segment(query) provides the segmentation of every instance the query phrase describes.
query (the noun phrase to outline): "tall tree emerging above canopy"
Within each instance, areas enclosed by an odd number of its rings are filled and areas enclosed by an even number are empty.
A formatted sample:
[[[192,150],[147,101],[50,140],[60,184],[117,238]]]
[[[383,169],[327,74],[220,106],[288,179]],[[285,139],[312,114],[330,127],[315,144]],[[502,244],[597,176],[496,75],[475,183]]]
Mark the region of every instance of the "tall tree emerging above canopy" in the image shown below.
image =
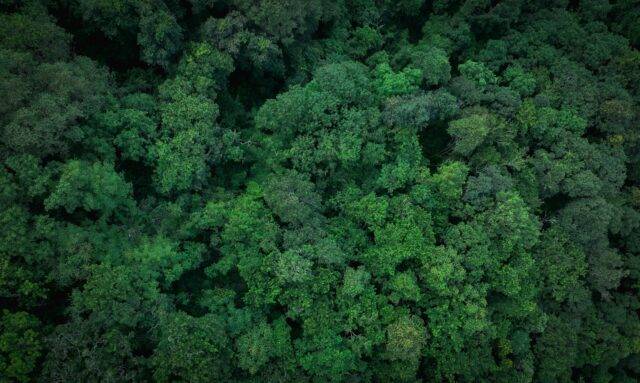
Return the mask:
[[[72,0],[0,0],[0,382],[361,382],[640,382],[640,8],[635,1],[587,1],[259,0]]]

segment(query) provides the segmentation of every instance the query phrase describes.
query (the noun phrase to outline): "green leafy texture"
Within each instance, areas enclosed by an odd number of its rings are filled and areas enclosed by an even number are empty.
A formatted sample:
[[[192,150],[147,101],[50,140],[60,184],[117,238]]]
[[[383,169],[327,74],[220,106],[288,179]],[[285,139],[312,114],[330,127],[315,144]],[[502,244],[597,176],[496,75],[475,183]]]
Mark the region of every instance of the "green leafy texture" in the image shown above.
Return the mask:
[[[37,64],[31,62],[25,67],[21,65],[16,66],[11,55],[1,70],[7,76],[18,82],[25,92],[12,107],[6,110],[2,133],[3,145],[18,153],[28,153],[42,157],[49,155],[68,155],[71,146],[83,142],[90,148],[95,133],[81,124],[103,110],[110,99],[110,76],[106,70],[87,58],[77,57],[73,61]],[[2,92],[9,92],[11,88],[5,88]],[[30,57],[19,55],[20,59]],[[8,98],[10,93],[5,93]]]
[[[12,313],[7,310],[3,310],[0,320],[0,369],[3,373],[2,381],[8,382],[13,380],[21,382],[26,382],[31,380],[31,374],[36,371],[37,361],[41,353],[43,348],[40,331],[40,323],[37,318],[27,313],[23,312]]]
[[[139,22],[140,31],[138,35],[138,42],[143,48],[141,55],[143,60],[148,63],[167,67],[170,63],[172,57],[180,50],[182,41],[182,31],[174,16],[165,10],[154,11],[149,9],[143,12]]]
[[[35,59],[41,62],[46,62],[63,61],[69,57],[69,47],[71,36],[55,24],[48,15],[36,13],[35,15],[15,13],[10,15],[2,15],[0,25],[0,48],[15,51],[23,51],[32,53]]]
[[[284,357],[291,352],[289,328],[283,320],[279,320],[271,325],[262,323],[252,329],[247,333],[239,337],[236,343],[239,360],[239,366],[247,371],[251,374],[254,374],[268,362],[272,358]]]
[[[637,126],[640,97],[639,8],[634,1],[335,0],[43,1],[0,1],[0,313],[0,381],[93,382],[512,382],[637,382],[640,375],[640,137]]]
[[[231,370],[230,359],[232,351],[229,339],[225,336],[224,323],[221,319],[211,315],[195,318],[180,312],[175,312],[162,321],[161,332],[163,340],[159,344],[151,359],[151,363],[156,366],[154,378],[162,382],[180,379],[196,382],[207,382],[213,380],[226,380],[230,375]]]
[[[491,128],[487,116],[478,115],[474,115],[451,122],[447,131],[456,139],[454,151],[462,155],[470,155],[478,146],[482,144],[486,136],[488,135]]]
[[[45,207],[48,210],[63,208],[70,213],[80,208],[88,212],[96,211],[105,217],[119,210],[131,210],[135,204],[131,197],[132,190],[130,185],[114,170],[112,165],[104,163],[89,163],[81,161],[69,161],[61,169],[60,176],[51,193],[44,201]]]

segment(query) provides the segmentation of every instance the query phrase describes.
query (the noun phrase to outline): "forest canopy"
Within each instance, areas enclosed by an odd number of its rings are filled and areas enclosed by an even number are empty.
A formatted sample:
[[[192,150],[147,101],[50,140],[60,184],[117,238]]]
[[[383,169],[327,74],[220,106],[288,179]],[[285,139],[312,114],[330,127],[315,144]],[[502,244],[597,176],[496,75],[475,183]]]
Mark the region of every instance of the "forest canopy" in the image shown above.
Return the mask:
[[[640,379],[640,3],[634,0],[578,0],[0,0],[0,382],[510,382],[560,382],[633,383]]]

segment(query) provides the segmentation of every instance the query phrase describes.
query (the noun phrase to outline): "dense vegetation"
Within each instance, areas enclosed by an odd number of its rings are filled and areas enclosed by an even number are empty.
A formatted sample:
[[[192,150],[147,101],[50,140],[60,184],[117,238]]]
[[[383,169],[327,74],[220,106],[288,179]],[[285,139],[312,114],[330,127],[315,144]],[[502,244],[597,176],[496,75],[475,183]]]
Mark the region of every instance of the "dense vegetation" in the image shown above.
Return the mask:
[[[216,382],[637,382],[640,374],[640,4],[633,0],[435,0],[0,0],[0,381],[85,382],[159,381]]]

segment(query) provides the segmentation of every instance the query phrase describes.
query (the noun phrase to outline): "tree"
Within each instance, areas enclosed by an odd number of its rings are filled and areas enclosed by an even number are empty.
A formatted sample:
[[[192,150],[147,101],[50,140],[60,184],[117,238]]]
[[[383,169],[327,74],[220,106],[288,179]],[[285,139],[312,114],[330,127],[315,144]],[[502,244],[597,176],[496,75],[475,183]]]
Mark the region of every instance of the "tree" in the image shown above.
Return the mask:
[[[291,353],[290,329],[284,320],[279,320],[271,324],[261,323],[238,338],[236,345],[239,355],[239,366],[247,371],[251,374],[256,374],[258,370],[264,366],[271,358],[281,358]]]
[[[474,149],[480,145],[489,132],[490,128],[488,118],[487,116],[477,115],[474,115],[451,122],[448,131],[456,140],[454,151],[463,155],[468,155],[472,153]]]
[[[42,345],[39,320],[30,314],[23,312],[12,313],[5,309],[0,317],[0,327],[1,331],[0,340],[0,368],[3,372],[3,376],[2,380],[8,382],[13,380],[25,382],[30,380],[33,372],[36,370],[36,364],[42,350]]]
[[[90,59],[81,57],[69,62],[44,63],[37,65],[29,64],[28,75],[20,74],[19,66],[12,66],[11,61],[6,62],[11,77],[28,85],[23,96],[23,101],[15,104],[14,108],[7,110],[7,119],[2,132],[2,142],[5,147],[17,153],[27,153],[42,157],[53,155],[67,155],[72,146],[84,140],[89,143],[94,133],[82,124],[104,109],[110,100],[111,89],[109,73]],[[26,56],[16,56],[23,60]]]
[[[0,4],[0,357],[0,381],[105,382],[172,381],[277,382],[636,382],[640,373],[640,137],[637,125],[640,97],[639,8],[634,1],[507,0],[503,1],[344,0],[34,1],[2,0]]]
[[[59,178],[51,193],[44,202],[46,210],[62,208],[70,214],[80,207],[87,212],[97,211],[104,217],[108,217],[112,214],[118,212],[126,213],[135,207],[135,203],[131,197],[131,186],[113,169],[113,165],[98,162],[94,163],[89,163],[82,161],[69,161],[62,167]]]
[[[183,312],[176,312],[163,319],[160,331],[162,337],[154,354],[151,359],[151,363],[155,366],[154,378],[160,381],[169,381],[175,379],[183,379],[195,382],[207,382],[213,380],[226,379],[230,378],[231,368],[230,360],[232,349],[229,341],[225,334],[224,320],[213,315],[208,315],[198,318],[194,318]]]
[[[1,16],[0,45],[2,49],[18,52],[28,52],[32,54],[34,59],[40,62],[46,62],[50,63],[58,61],[64,61],[69,58],[71,36],[58,26],[55,23],[47,14],[34,9],[35,12],[17,13]]]
[[[143,8],[142,15],[139,22],[138,44],[143,47],[141,55],[143,60],[148,63],[162,66],[167,68],[173,57],[180,50],[182,41],[182,29],[178,24],[174,16],[168,12],[163,10],[154,10]]]

